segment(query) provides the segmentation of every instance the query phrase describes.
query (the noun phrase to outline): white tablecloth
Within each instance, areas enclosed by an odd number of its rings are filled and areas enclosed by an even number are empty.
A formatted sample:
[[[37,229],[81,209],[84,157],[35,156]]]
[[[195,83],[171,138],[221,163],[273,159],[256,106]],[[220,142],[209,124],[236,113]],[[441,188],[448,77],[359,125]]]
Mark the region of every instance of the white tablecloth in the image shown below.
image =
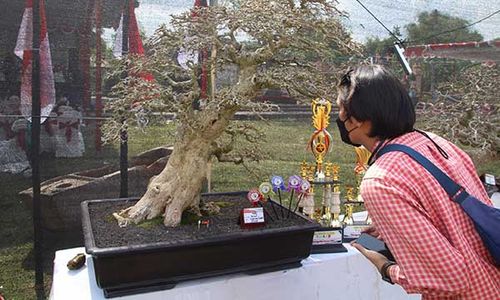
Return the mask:
[[[155,300],[163,299],[176,300],[243,300],[247,299],[256,300],[269,300],[284,299],[288,300],[337,299],[353,300],[358,299],[366,300],[379,299],[387,300],[396,299],[421,299],[418,295],[407,295],[403,289],[396,285],[391,285],[381,280],[378,271],[358,251],[345,243],[348,253],[322,254],[314,254],[302,261],[303,266],[299,268],[256,275],[234,274],[184,282],[179,284],[174,289],[114,298],[122,300],[140,299]],[[57,251],[55,256],[53,282],[50,296],[50,300],[104,299],[103,292],[96,284],[92,259],[88,255],[86,266],[79,270],[73,271],[68,270],[66,265],[69,260],[78,253],[84,253],[84,247]]]

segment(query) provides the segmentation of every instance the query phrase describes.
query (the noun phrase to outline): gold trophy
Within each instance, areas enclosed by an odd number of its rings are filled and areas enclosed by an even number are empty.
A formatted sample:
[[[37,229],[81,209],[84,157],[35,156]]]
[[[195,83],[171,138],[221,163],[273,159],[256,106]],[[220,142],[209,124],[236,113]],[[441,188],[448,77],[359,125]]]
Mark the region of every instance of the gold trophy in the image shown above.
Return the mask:
[[[353,205],[351,204],[346,204],[345,207],[345,214],[342,223],[345,225],[353,225],[354,222],[353,217]]]
[[[340,200],[340,186],[338,182],[339,181],[339,175],[340,167],[336,164],[330,164],[332,175],[331,174],[332,181],[337,182],[333,184],[332,200],[331,205],[332,223],[332,227],[338,227],[340,226],[340,222],[339,217],[341,209],[340,208],[341,201]]]
[[[301,164],[300,171],[300,175],[303,179],[307,179],[308,169],[308,165],[304,160]]]
[[[332,172],[333,164],[331,163],[325,163],[325,177],[327,180],[331,180],[332,179],[331,175],[332,177]]]
[[[355,148],[357,159],[356,165],[354,169],[356,179],[357,183],[357,189],[356,187],[357,192],[356,201],[358,201],[362,202],[363,200],[360,193],[360,186],[365,173],[368,168],[368,161],[371,154],[365,147],[361,146],[359,147],[355,147]]]
[[[314,180],[315,166],[309,166],[307,176],[307,180],[312,183]]]
[[[354,188],[351,186],[347,186],[346,189],[346,200],[350,202],[354,201]]]
[[[316,129],[312,135],[308,143],[308,148],[313,154],[316,160],[315,180],[320,181],[325,180],[325,175],[323,172],[323,162],[324,158],[330,149],[331,136],[326,129],[329,124],[329,115],[331,111],[331,102],[325,99],[314,99],[312,102],[312,110],[313,114],[312,119],[313,125]]]
[[[339,174],[340,168],[337,164],[333,164],[331,168],[332,168],[332,180],[335,181],[339,181]],[[340,187],[338,183],[335,183],[334,186],[334,192],[340,192]]]

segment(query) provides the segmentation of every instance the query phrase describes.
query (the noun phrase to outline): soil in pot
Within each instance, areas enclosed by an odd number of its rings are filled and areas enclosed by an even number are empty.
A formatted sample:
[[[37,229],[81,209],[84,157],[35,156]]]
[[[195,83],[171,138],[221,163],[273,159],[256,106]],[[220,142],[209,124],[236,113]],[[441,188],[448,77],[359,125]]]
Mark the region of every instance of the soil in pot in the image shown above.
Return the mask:
[[[265,209],[273,219],[266,215],[266,225],[251,229],[242,229],[238,223],[240,211],[251,206],[244,193],[240,195],[205,195],[201,198],[203,203],[213,202],[221,208],[219,213],[201,217],[202,221],[209,221],[209,226],[202,225],[198,229],[198,220],[195,215],[184,214],[182,224],[176,227],[165,227],[162,222],[162,218],[158,218],[123,228],[118,227],[116,220],[112,217],[112,213],[133,205],[135,202],[101,202],[89,204],[89,212],[97,248],[102,248],[149,244],[156,243],[176,244],[191,241],[198,241],[215,237],[219,237],[251,231],[262,231],[268,229],[290,227],[309,223],[311,222],[292,213],[287,217],[288,211],[285,207],[283,211],[285,218],[281,217],[281,209],[278,205],[274,205],[279,218],[274,213],[272,206],[269,202],[264,204]]]

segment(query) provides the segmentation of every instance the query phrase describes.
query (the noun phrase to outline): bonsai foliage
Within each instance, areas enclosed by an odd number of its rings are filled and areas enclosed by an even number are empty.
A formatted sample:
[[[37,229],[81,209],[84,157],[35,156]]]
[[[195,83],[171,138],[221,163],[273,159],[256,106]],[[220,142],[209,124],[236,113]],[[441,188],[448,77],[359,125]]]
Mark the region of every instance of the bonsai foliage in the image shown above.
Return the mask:
[[[499,94],[497,85],[500,79],[500,69],[498,65],[489,66],[477,64],[464,70],[439,87],[440,93],[439,101],[434,104],[429,104],[421,110],[421,115],[420,119],[424,120],[424,126],[431,131],[437,131],[455,142],[481,150],[482,154],[488,154],[496,156],[500,153],[500,109]]]
[[[331,63],[338,57],[352,56],[358,53],[359,46],[353,42],[340,23],[342,13],[335,8],[335,1],[318,0],[284,1],[253,0],[249,1],[233,1],[226,6],[200,8],[173,18],[170,26],[162,26],[146,44],[148,52],[144,57],[129,57],[121,61],[114,74],[123,78],[114,88],[114,99],[107,108],[113,112],[113,118],[107,125],[108,138],[118,137],[119,130],[136,124],[138,114],[165,112],[175,113],[176,137],[173,151],[164,170],[150,181],[147,192],[136,205],[115,214],[120,224],[136,223],[162,215],[166,226],[178,226],[183,211],[188,208],[198,211],[200,193],[209,160],[215,155],[219,160],[243,163],[247,158],[258,159],[257,144],[259,133],[247,125],[232,125],[230,121],[238,110],[262,111],[274,108],[271,104],[254,101],[259,90],[268,87],[285,87],[293,96],[302,95],[308,99],[315,97],[334,98],[336,72],[342,68]],[[238,139],[244,139],[252,146],[239,153],[231,153]],[[209,83],[206,91],[201,88],[204,76],[218,79]],[[144,81],[142,74],[147,73],[154,75],[155,81]]]

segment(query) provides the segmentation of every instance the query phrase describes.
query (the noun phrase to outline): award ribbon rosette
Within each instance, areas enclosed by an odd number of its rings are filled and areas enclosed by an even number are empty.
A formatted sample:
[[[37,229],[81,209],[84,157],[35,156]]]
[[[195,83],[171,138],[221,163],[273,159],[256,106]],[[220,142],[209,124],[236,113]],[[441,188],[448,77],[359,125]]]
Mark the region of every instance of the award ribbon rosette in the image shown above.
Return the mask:
[[[288,209],[287,218],[291,217],[290,216],[292,205],[293,195],[296,190],[297,194],[299,193],[301,189],[301,185],[303,181],[303,180],[300,176],[296,175],[293,175],[289,177],[287,191],[291,192],[290,194],[289,205]]]
[[[284,219],[283,205],[281,195],[281,190],[285,190],[286,189],[283,178],[280,176],[275,176],[277,175],[273,176],[272,175],[271,182],[273,189],[274,192],[277,192],[279,199],[281,214]]]
[[[258,189],[252,189],[247,193],[247,198],[253,206],[250,208],[243,208],[240,213],[240,226],[247,229],[261,226],[265,225],[265,218],[264,216],[265,212],[264,208],[260,202],[263,201],[264,197]]]
[[[311,185],[308,180],[303,180],[300,185],[299,190],[299,196],[296,205],[294,209],[294,213],[296,212],[303,197],[307,196],[306,195],[309,191],[311,187]]]
[[[273,186],[268,182],[264,182],[260,184],[259,189],[260,192],[264,197],[263,201],[269,201],[269,204],[270,202],[274,214],[277,219],[279,219],[279,216],[275,208],[275,204],[274,201],[271,201],[271,195],[274,195],[273,188]]]

